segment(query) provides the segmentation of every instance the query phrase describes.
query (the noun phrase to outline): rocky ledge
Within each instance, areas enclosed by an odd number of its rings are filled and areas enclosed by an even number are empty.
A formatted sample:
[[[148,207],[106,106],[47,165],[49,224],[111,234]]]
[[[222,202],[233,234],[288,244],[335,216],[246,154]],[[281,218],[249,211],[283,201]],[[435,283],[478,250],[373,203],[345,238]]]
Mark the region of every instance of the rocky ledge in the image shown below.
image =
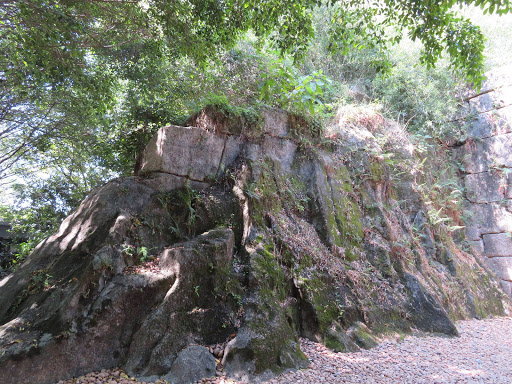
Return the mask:
[[[221,367],[230,378],[255,381],[268,379],[285,370],[309,365],[299,346],[299,336],[322,343],[334,351],[353,351],[374,346],[374,335],[391,331],[407,333],[414,329],[456,336],[455,319],[506,313],[510,303],[481,259],[460,249],[446,230],[427,221],[427,210],[412,173],[418,159],[405,150],[409,140],[400,127],[381,118],[377,123],[338,124],[335,135],[326,138],[303,118],[275,109],[264,110],[261,119],[251,124],[239,118],[231,118],[209,108],[189,120],[194,127],[163,127],[146,147],[138,175],[112,181],[90,193],[77,210],[63,222],[58,232],[41,243],[17,270],[0,281],[0,383],[52,383],[89,372],[121,366],[130,375],[153,380],[161,379],[184,384]],[[393,153],[395,163],[391,164],[383,153]],[[197,372],[192,379],[185,372]],[[218,351],[207,348],[222,345]]]

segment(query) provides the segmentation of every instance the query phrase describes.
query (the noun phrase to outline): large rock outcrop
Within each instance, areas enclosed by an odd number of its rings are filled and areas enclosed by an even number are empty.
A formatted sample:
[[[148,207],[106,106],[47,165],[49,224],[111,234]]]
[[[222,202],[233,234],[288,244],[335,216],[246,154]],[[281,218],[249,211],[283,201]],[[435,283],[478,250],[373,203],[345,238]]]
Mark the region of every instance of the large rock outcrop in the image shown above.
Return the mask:
[[[481,90],[476,94],[472,93],[465,100],[465,113],[464,120],[468,136],[463,145],[457,149],[463,172],[463,183],[465,187],[466,211],[470,213],[467,222],[466,236],[477,252],[484,255],[487,264],[499,278],[502,288],[508,295],[512,296],[512,74],[512,66],[507,66],[486,75],[488,79]]]
[[[504,313],[509,303],[480,259],[459,249],[448,234],[434,228],[426,219],[426,209],[411,172],[417,161],[407,150],[408,138],[399,126],[383,120],[336,125],[336,133],[326,138],[302,117],[273,109],[263,110],[261,119],[250,124],[239,118],[220,117],[209,108],[190,119],[192,127],[163,127],[145,149],[139,176],[114,180],[90,193],[77,210],[63,222],[58,232],[40,244],[23,265],[0,282],[0,383],[50,383],[89,371],[121,365],[131,374],[147,377],[166,377],[178,382],[187,382],[178,372],[193,371],[195,376],[211,371],[211,361],[201,346],[224,345],[222,364],[229,376],[249,380],[268,378],[287,368],[306,367],[307,361],[298,346],[298,335],[317,340],[336,350],[346,351],[374,345],[374,335],[391,330],[409,332],[413,329],[456,335],[453,319]],[[192,367],[190,354],[197,354],[205,366]],[[394,153],[393,163],[384,153]]]

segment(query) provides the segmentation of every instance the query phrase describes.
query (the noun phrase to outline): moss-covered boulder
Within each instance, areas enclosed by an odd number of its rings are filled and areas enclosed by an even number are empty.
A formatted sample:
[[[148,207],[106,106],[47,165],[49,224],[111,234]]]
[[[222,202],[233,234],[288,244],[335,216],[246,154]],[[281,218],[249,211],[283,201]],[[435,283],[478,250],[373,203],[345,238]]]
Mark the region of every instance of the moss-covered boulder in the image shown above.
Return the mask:
[[[220,368],[230,376],[246,380],[268,378],[288,369],[308,366],[298,344],[299,336],[318,341],[337,351],[353,351],[374,346],[380,333],[419,330],[456,335],[455,319],[505,314],[510,303],[478,256],[468,253],[441,221],[434,220],[425,184],[415,172],[421,161],[410,150],[409,139],[401,127],[384,119],[354,119],[335,125],[326,137],[309,120],[270,108],[254,119],[216,115],[210,110],[192,119],[199,128],[165,127],[153,138],[141,162],[143,170],[138,176],[115,180],[92,192],[72,215],[65,220],[56,234],[42,242],[17,270],[0,281],[0,382],[5,383],[50,383],[98,369],[122,366],[131,373],[145,377],[169,376],[177,356],[191,345],[224,346]],[[177,148],[170,132],[177,132],[181,144]]]

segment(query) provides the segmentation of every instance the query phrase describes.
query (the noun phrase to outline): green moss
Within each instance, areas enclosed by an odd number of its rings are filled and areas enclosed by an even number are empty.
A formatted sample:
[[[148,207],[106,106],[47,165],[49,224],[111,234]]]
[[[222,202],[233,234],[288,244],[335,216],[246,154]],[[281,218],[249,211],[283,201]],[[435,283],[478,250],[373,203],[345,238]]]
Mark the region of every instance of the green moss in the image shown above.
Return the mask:
[[[345,344],[341,342],[339,338],[338,338],[334,335],[330,333],[327,333],[324,337],[323,344],[328,348],[336,352],[343,352],[347,351]]]
[[[216,268],[211,263],[208,267],[208,271],[205,271],[206,274],[215,274],[217,280],[220,284],[215,285],[215,296],[220,298],[225,299],[229,297],[235,301],[238,308],[242,305],[242,297],[244,293],[244,290],[240,282],[233,274],[230,266],[223,266]]]
[[[330,195],[322,196],[327,206],[326,219],[329,233],[332,238],[335,245],[345,249],[345,256],[348,261],[352,261],[357,259],[357,254],[354,250],[359,249],[363,236],[363,231],[361,215],[358,205],[348,197],[353,191],[347,169],[341,165],[335,172],[331,169],[327,167],[325,171],[326,180],[329,180]]]
[[[375,334],[382,334],[394,332],[402,334],[409,333],[411,332],[410,324],[407,319],[407,314],[404,309],[399,306],[383,308],[375,308],[374,310],[367,314],[368,320],[368,324]]]
[[[346,251],[345,250],[346,259],[350,261],[357,259],[357,255],[353,251],[354,248],[359,248],[363,237],[363,230],[361,217],[359,209],[357,205],[349,200],[345,197],[340,205],[338,205],[338,220],[341,225],[341,229],[339,224],[338,228],[341,230],[341,234],[343,241],[342,245],[345,247]]]
[[[376,182],[381,181],[383,180],[385,176],[385,172],[382,165],[380,163],[376,162],[371,162],[370,165],[369,169],[370,173],[370,178],[371,180]]]
[[[251,350],[254,355],[252,359],[255,364],[255,374],[263,373],[266,369],[270,369],[279,374],[283,369],[295,367],[298,361],[308,361],[298,347],[293,327],[287,322],[287,317],[295,318],[292,307],[283,310],[280,304],[286,301],[289,285],[289,281],[284,272],[282,262],[285,256],[276,254],[274,242],[262,236],[258,236],[257,243],[253,245],[255,249],[250,256],[254,283],[257,284],[256,290],[258,305],[251,307],[251,315],[246,318],[246,325],[258,336],[251,339]]]
[[[305,292],[308,300],[312,305],[316,314],[320,332],[323,333],[330,327],[332,323],[340,318],[342,314],[342,309],[336,300],[331,285],[315,274],[311,278],[299,280],[299,284],[301,284],[302,288]]]
[[[278,212],[282,207],[281,200],[279,197],[279,188],[277,184],[273,162],[269,158],[257,163],[260,173],[258,180],[247,185],[244,192],[249,198],[252,205],[252,217],[254,225],[263,228],[265,227],[264,218],[267,213]]]
[[[274,255],[274,246],[272,242],[266,241],[251,257],[251,262],[253,266],[254,272],[258,278],[260,286],[259,292],[260,296],[271,301],[284,301],[286,297],[286,283],[284,273],[281,265]]]
[[[306,362],[307,359],[298,346],[298,343],[294,342],[295,337],[285,318],[279,312],[279,308],[275,308],[268,312],[271,318],[267,319],[261,316],[253,320],[252,326],[257,328],[257,332],[261,337],[251,339],[251,349],[254,355],[253,360],[255,364],[255,374],[260,374],[269,369],[278,374],[282,372],[285,368],[295,368],[297,363],[302,360]],[[274,323],[274,326],[269,326],[270,321]]]
[[[481,318],[483,318],[494,315],[503,315],[505,312],[503,297],[504,294],[496,289],[493,285],[490,277],[488,273],[478,265],[473,265],[473,268],[464,262],[460,262],[455,265],[458,275],[463,281],[464,285],[471,293],[473,303],[476,314]]]
[[[283,368],[296,368],[298,362],[302,361],[305,364],[302,364],[305,368],[309,363],[307,358],[300,348],[299,343],[289,340],[281,349],[279,355],[279,365]]]
[[[267,214],[274,215],[284,210],[289,212],[293,212],[300,216],[306,211],[309,201],[307,186],[305,182],[299,178],[288,174],[283,174],[279,168],[279,163],[274,163],[271,159],[267,158],[265,160],[258,162],[255,168],[259,174],[258,180],[246,186],[245,194],[251,199],[253,224],[263,229],[267,224],[264,219]]]
[[[360,323],[356,323],[353,328],[351,332],[351,337],[359,347],[366,349],[370,349],[378,345],[377,339],[371,334],[369,330],[364,324]]]

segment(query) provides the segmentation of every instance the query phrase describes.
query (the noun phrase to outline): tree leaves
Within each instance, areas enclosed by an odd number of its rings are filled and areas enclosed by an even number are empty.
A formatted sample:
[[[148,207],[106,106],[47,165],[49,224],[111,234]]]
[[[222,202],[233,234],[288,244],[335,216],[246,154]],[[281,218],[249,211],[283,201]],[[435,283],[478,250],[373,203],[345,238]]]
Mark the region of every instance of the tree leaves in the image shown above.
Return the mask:
[[[320,70],[304,76],[299,75],[290,63],[282,59],[278,59],[269,67],[270,71],[264,74],[261,86],[260,100],[264,100],[268,103],[276,105],[283,108],[289,108],[298,112],[316,113],[324,109],[324,105],[322,100],[326,85],[331,82]]]
[[[387,44],[396,43],[401,39],[401,34],[394,31],[408,30],[411,39],[421,41],[424,47],[420,60],[426,66],[433,67],[444,51],[450,55],[450,59],[453,69],[463,75],[478,88],[482,83],[484,38],[479,28],[471,24],[469,20],[458,17],[453,10],[454,5],[464,5],[473,4],[481,6],[486,12],[504,14],[512,11],[510,0],[478,0],[472,1],[450,0],[437,1],[431,0],[418,1],[398,0],[374,0],[370,3],[364,3],[354,0],[341,0],[332,2],[338,9],[332,21],[332,46],[339,51],[347,52],[349,47],[364,48],[380,47],[384,50]]]
[[[375,0],[363,2],[359,0],[184,0],[180,1],[154,0],[141,1],[14,0],[0,3],[0,179],[9,175],[35,180],[42,174],[61,177],[82,194],[113,175],[112,171],[126,173],[144,141],[158,126],[175,121],[206,90],[253,96],[256,74],[265,73],[261,89],[264,100],[312,113],[322,108],[323,92],[329,88],[325,76],[311,68],[306,76],[297,73],[283,57],[289,57],[296,62],[306,57],[310,42],[315,33],[311,11],[321,5],[334,11],[327,29],[330,35],[329,44],[332,50],[346,54],[354,48],[378,53],[375,65],[381,72],[391,67],[386,51],[389,45],[398,43],[404,34],[422,42],[424,47],[420,59],[426,66],[434,66],[444,51],[448,54],[452,68],[479,87],[483,79],[483,36],[480,29],[454,13],[453,6],[468,4],[480,6],[485,12],[503,14],[511,11],[510,0]],[[223,68],[217,60],[221,53],[232,48],[248,32],[282,56],[268,69],[266,61],[243,74]],[[251,83],[246,90],[229,90],[230,85]],[[60,184],[49,180],[47,184],[56,190]]]

